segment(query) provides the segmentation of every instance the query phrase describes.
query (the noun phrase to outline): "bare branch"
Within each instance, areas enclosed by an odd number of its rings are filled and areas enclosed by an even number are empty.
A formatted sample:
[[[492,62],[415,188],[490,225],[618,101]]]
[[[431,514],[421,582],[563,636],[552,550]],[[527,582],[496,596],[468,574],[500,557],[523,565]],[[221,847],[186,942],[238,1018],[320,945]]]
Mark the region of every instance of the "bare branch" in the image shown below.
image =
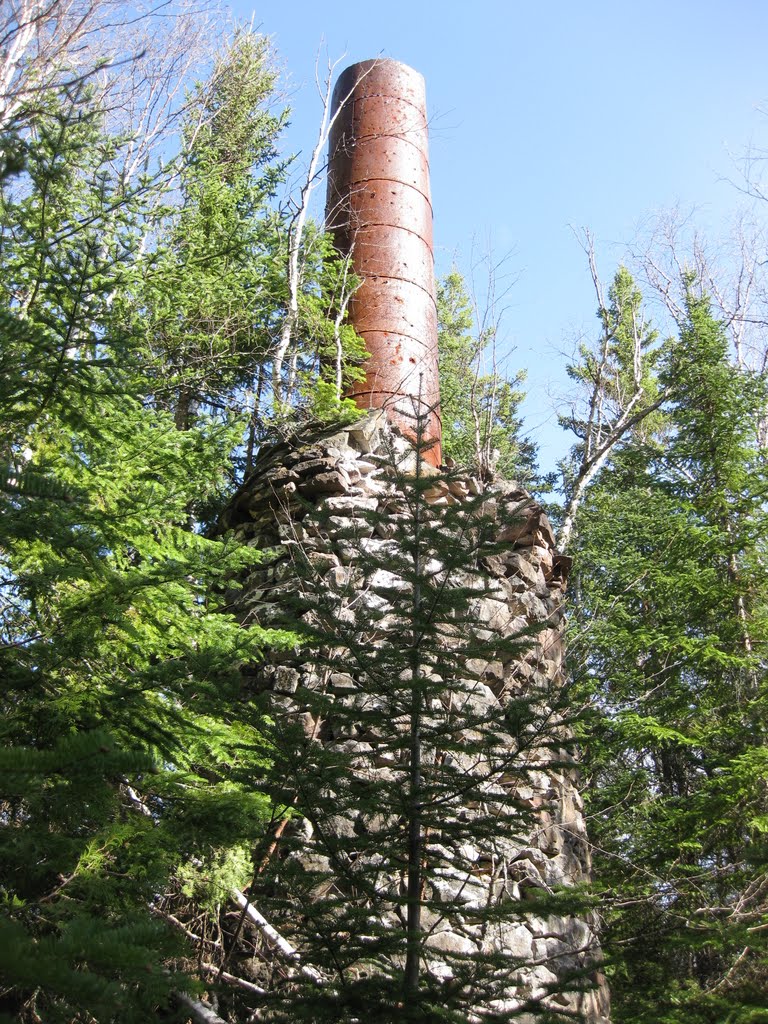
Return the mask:
[[[560,550],[565,552],[572,538],[576,517],[588,488],[616,448],[634,428],[660,407],[668,396],[667,391],[651,402],[643,385],[645,350],[648,328],[630,293],[629,299],[616,285],[611,292],[611,307],[606,303],[605,291],[597,269],[594,238],[587,228],[576,236],[587,257],[596,297],[602,329],[600,338],[592,350],[581,345],[583,363],[578,367],[579,377],[587,386],[586,412],[578,417],[575,405],[571,418],[571,427],[581,440],[580,460],[569,488],[562,525],[557,539]],[[629,333],[632,349],[631,353],[624,352],[623,362],[617,362],[616,335],[621,326],[623,339]]]
[[[249,920],[260,930],[271,946],[277,948],[287,959],[296,963],[299,972],[318,985],[323,985],[322,975],[314,968],[300,963],[300,956],[296,949],[277,931],[239,890],[233,888],[231,895],[245,913]]]
[[[668,397],[666,390],[655,402],[642,408],[633,415],[629,414],[643,396],[641,391],[634,397],[628,406],[625,413],[619,420],[604,442],[594,453],[590,459],[582,464],[567,505],[563,524],[557,538],[557,546],[560,551],[565,552],[571,540],[576,515],[589,485],[606,462],[608,457],[616,446],[631,429],[639,424],[649,415],[661,407]]]
[[[198,1024],[228,1024],[221,1017],[216,1014],[210,1006],[181,992],[175,992],[176,998],[186,1007],[194,1021]]]

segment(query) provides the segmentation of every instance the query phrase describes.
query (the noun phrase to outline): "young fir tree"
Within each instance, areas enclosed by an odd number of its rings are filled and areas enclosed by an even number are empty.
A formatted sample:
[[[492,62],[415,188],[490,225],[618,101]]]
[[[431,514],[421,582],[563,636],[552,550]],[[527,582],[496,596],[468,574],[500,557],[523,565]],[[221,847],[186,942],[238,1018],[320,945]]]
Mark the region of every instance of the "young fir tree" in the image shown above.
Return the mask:
[[[242,931],[224,927],[232,943],[229,963],[252,964],[253,980],[263,991],[241,997],[259,1019],[277,1021],[453,1021],[564,1021],[569,1007],[558,997],[589,986],[590,954],[559,943],[535,955],[526,922],[537,918],[550,939],[585,907],[578,887],[555,893],[530,865],[547,859],[531,836],[549,834],[538,815],[555,774],[573,771],[563,680],[552,670],[557,616],[533,623],[523,610],[532,597],[532,571],[509,539],[525,533],[524,496],[513,487],[483,494],[480,484],[436,476],[408,446],[371,452],[358,463],[371,476],[360,497],[344,494],[342,431],[327,429],[325,436],[310,432],[260,456],[260,464],[224,523],[255,535],[281,536],[271,565],[257,568],[242,591],[243,618],[278,625],[287,617],[303,631],[301,647],[247,673],[246,692],[259,692],[272,721],[273,801],[282,811],[270,845],[256,858],[248,898],[290,944],[289,951],[252,925],[244,908]]]
[[[636,437],[601,475],[578,516],[574,555],[579,584],[574,643],[582,686],[595,703],[585,751],[598,876],[605,885],[608,931],[604,941],[610,964],[615,1017],[618,1022],[681,1024],[754,1024],[765,1019],[766,935],[766,716],[764,668],[766,635],[765,508],[766,466],[755,432],[766,401],[765,381],[729,364],[725,330],[689,280],[685,321],[678,340],[666,347],[657,385],[670,395],[659,434]]]

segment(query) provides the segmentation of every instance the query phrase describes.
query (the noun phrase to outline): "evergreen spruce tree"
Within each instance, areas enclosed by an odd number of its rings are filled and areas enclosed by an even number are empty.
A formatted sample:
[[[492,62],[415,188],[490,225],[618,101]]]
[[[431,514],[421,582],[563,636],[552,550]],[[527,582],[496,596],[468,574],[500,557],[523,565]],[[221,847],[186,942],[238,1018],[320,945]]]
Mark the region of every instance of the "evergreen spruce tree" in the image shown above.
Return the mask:
[[[685,320],[678,340],[667,345],[657,384],[671,396],[653,430],[635,437],[601,474],[578,517],[574,554],[578,585],[574,647],[582,686],[595,702],[585,752],[598,877],[606,887],[607,946],[616,1021],[708,1024],[764,1021],[766,776],[765,735],[765,460],[756,437],[766,398],[765,380],[729,364],[725,330],[689,279]]]
[[[582,500],[603,469],[630,443],[652,435],[660,428],[658,411],[666,396],[658,378],[657,365],[660,353],[658,334],[645,317],[641,294],[631,274],[623,266],[617,271],[609,289],[606,304],[590,248],[590,265],[599,303],[597,314],[601,332],[594,344],[581,343],[578,349],[579,361],[565,368],[578,388],[569,412],[558,417],[561,426],[574,434],[578,440],[560,466],[563,503],[557,540],[562,551],[568,549]]]
[[[462,276],[454,268],[437,286],[438,338],[443,452],[457,464],[475,467],[482,473],[497,471],[507,479],[516,479],[529,488],[537,479],[535,445],[523,435],[519,411],[525,393],[520,389],[526,376],[523,370],[510,380],[494,370],[489,373],[484,372],[483,364],[494,344],[494,330],[475,336],[473,311]]]
[[[112,170],[117,143],[104,134],[100,115],[82,86],[40,98],[33,128],[15,140],[24,162],[2,181],[0,220],[2,479],[0,666],[3,682],[0,771],[3,810],[0,831],[2,1009],[7,1019],[137,1021],[162,1010],[173,1019],[173,993],[194,984],[183,968],[184,937],[171,924],[163,903],[175,894],[204,906],[212,879],[241,881],[249,849],[261,837],[269,808],[262,784],[268,765],[259,712],[252,704],[238,703],[239,665],[282,636],[242,626],[223,609],[223,584],[258,554],[201,535],[201,511],[224,487],[232,451],[241,438],[241,424],[201,417],[187,432],[178,431],[169,412],[155,408],[132,296],[154,261],[146,251],[147,209],[155,209],[161,183],[143,180],[129,193]]]
[[[278,186],[285,180],[285,163],[278,160],[277,142],[287,114],[270,111],[276,80],[269,40],[254,32],[240,31],[217,59],[209,80],[199,85],[189,105],[184,126],[178,203],[169,206],[143,288],[144,320],[141,326],[150,358],[156,362],[155,398],[162,406],[172,410],[178,427],[185,430],[197,422],[198,413],[213,412],[221,416],[243,409],[245,389],[258,392],[259,367],[266,362],[283,292],[279,271],[280,219],[273,207]]]
[[[242,471],[247,471],[266,431],[303,416],[338,416],[343,410],[341,394],[365,354],[363,345],[343,317],[345,290],[354,287],[345,263],[315,224],[307,224],[298,261],[300,281],[298,317],[285,361],[285,398],[276,403],[271,384],[271,368],[280,331],[288,313],[287,251],[291,220],[291,197],[278,204],[278,189],[285,184],[289,161],[279,158],[278,141],[289,111],[273,111],[277,72],[269,39],[252,31],[240,29],[217,60],[209,80],[199,86],[190,103],[184,127],[178,203],[168,207],[141,295],[143,314],[140,326],[155,373],[154,400],[172,411],[179,429],[194,425],[200,412],[223,417],[248,411],[249,429]],[[338,344],[339,384],[330,395],[327,383],[330,358]]]

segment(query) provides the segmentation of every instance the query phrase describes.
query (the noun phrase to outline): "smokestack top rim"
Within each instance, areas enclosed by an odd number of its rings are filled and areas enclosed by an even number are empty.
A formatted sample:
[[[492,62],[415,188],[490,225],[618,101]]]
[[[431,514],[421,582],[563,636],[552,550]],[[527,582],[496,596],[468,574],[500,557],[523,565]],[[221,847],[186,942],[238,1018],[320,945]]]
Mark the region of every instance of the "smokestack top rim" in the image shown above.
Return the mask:
[[[339,77],[346,75],[357,69],[363,69],[367,72],[376,67],[394,66],[400,68],[424,81],[424,76],[417,70],[410,65],[393,57],[385,56],[381,56],[358,61],[346,66]]]
[[[346,96],[358,88],[360,82],[379,69],[397,71],[403,79],[410,79],[415,87],[419,88],[425,98],[426,94],[426,82],[424,76],[414,68],[407,64],[390,57],[379,57],[359,61],[347,66],[340,74],[334,87],[332,101],[332,109],[336,109],[345,97],[339,95],[343,90]],[[399,96],[400,101],[409,102],[405,97]]]

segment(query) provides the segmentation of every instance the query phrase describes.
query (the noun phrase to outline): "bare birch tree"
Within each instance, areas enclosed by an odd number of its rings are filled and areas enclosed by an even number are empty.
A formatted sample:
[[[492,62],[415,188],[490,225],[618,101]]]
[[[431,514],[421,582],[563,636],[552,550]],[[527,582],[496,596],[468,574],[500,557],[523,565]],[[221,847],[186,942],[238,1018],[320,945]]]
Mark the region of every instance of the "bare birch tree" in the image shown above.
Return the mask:
[[[765,255],[768,244],[768,232],[760,217],[761,195],[757,191],[752,194],[757,204],[739,210],[728,230],[719,238],[708,237],[693,226],[692,215],[677,209],[664,212],[650,221],[645,231],[629,249],[639,274],[649,286],[648,297],[651,302],[655,298],[677,329],[686,323],[686,288],[695,287],[699,295],[709,297],[713,314],[724,325],[731,343],[731,360],[742,372],[762,374],[768,370],[768,268]],[[768,443],[768,409],[758,425],[762,446]]]
[[[109,130],[128,140],[121,152],[120,174],[126,183],[132,181],[148,164],[153,156],[171,157],[170,142],[193,111],[200,115],[201,105],[192,103],[195,83],[200,80],[211,83],[213,66],[222,46],[212,44],[212,39],[219,39],[226,22],[215,0],[174,0],[173,7],[150,12],[135,23],[125,21],[111,32],[113,57],[110,65],[98,77],[99,100],[106,112]]]
[[[109,0],[5,0],[0,17],[0,123],[4,128],[17,117],[25,105],[42,96],[56,84],[74,83],[94,71],[94,49],[97,40],[116,13],[117,5]]]
[[[601,327],[600,336],[593,346],[582,344],[579,351],[580,361],[567,369],[571,378],[579,383],[580,391],[569,414],[560,416],[561,425],[570,430],[579,438],[566,487],[566,501],[558,541],[559,550],[565,551],[570,544],[577,514],[587,490],[614,451],[647,417],[661,406],[667,395],[658,388],[651,373],[656,335],[644,318],[640,294],[627,270],[620,269],[607,296],[597,268],[593,236],[586,229],[580,241],[587,256],[598,306],[598,316]]]
[[[291,358],[288,379],[284,382],[285,362],[295,341],[300,322],[300,299],[308,260],[306,249],[310,217],[314,193],[325,179],[327,165],[322,159],[332,128],[348,98],[344,97],[337,110],[331,111],[332,84],[334,73],[343,56],[335,61],[328,60],[324,77],[319,76],[319,63],[316,67],[316,86],[321,100],[322,110],[318,132],[305,173],[300,182],[297,193],[288,200],[290,213],[288,222],[286,254],[287,303],[279,335],[272,358],[272,387],[274,408],[278,415],[286,409],[296,384],[296,358]],[[342,275],[342,294],[336,297],[337,318],[334,338],[338,354],[341,336],[340,330],[352,291],[348,289],[350,261],[348,256]],[[337,368],[336,378],[340,396],[340,360],[337,353],[335,361]]]
[[[33,125],[38,107],[53,90],[66,90],[88,80],[95,91],[95,103],[104,112],[107,130],[127,141],[120,149],[120,172],[126,184],[147,165],[150,155],[169,148],[169,141],[188,110],[193,80],[209,67],[213,57],[211,39],[221,35],[224,19],[215,0],[156,0],[132,5],[123,0],[6,0],[0,9],[0,127],[18,123]]]

